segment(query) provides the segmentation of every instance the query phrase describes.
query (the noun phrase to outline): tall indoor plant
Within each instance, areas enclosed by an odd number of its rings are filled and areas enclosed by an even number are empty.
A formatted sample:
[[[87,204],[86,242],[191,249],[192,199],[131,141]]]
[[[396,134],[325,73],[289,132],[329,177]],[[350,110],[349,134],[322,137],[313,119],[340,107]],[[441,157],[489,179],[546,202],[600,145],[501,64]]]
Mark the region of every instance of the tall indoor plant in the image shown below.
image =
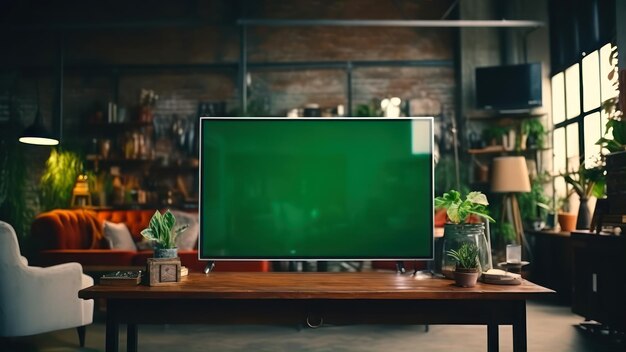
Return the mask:
[[[485,236],[485,225],[481,222],[471,222],[481,218],[491,222],[495,222],[493,218],[489,216],[487,206],[489,204],[486,196],[480,192],[469,192],[465,198],[462,197],[461,193],[455,190],[451,190],[438,197],[435,198],[435,208],[440,209],[445,208],[448,220],[444,227],[444,238],[442,262],[442,273],[449,278],[453,278],[453,273],[456,267],[456,262],[450,257],[446,255],[450,250],[458,251],[465,244],[474,244],[479,250],[478,259],[479,265],[479,271],[484,272],[492,267],[490,247]]]
[[[580,197],[580,203],[576,225],[576,229],[589,229],[591,220],[588,205],[588,201],[591,196],[602,197],[604,193],[605,180],[603,167],[586,168],[583,162],[577,171],[568,173],[562,175],[565,181],[572,187],[568,193],[568,198],[575,193]]]

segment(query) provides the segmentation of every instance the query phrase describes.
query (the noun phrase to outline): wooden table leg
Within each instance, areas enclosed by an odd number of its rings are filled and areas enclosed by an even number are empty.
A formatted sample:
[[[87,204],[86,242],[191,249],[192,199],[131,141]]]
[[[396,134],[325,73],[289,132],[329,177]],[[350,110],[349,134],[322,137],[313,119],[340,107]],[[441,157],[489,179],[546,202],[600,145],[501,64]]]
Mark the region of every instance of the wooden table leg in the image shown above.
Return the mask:
[[[498,352],[499,350],[499,325],[495,324],[488,324],[487,326],[488,332],[487,330],[488,336],[488,351],[491,352]]]
[[[137,324],[129,324],[131,323],[127,324],[127,352],[137,352],[138,350],[138,328]]]
[[[513,325],[513,352],[527,352],[527,336],[526,313],[526,301],[521,301],[517,303],[516,312]]]
[[[107,304],[106,329],[106,337],[105,346],[106,352],[118,352],[119,344],[119,323],[116,318],[115,305],[113,304]]]

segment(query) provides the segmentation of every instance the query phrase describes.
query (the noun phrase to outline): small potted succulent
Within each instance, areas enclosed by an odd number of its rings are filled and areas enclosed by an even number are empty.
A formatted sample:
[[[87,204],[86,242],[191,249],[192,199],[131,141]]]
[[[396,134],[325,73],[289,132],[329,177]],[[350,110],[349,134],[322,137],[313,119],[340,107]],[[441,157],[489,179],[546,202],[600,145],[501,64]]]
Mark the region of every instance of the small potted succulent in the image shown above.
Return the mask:
[[[475,286],[479,276],[479,263],[478,258],[479,254],[479,250],[476,245],[469,243],[464,243],[456,250],[452,249],[447,252],[447,255],[453,259],[456,263],[456,267],[454,273],[454,278],[457,286],[464,287],[473,287]]]
[[[479,248],[478,261],[480,272],[486,271],[492,268],[492,263],[489,245],[485,236],[485,225],[479,221],[481,217],[491,222],[495,222],[493,218],[488,215],[487,205],[489,204],[485,195],[480,192],[469,192],[464,200],[460,192],[452,190],[435,199],[435,207],[438,209],[446,209],[448,221],[444,227],[443,251],[441,271],[444,276],[453,280],[454,267],[456,263],[445,254],[450,250],[458,251],[463,244],[470,243]]]
[[[154,258],[175,258],[178,256],[177,252],[176,239],[179,234],[186,230],[188,226],[186,225],[174,229],[176,219],[168,209],[163,215],[157,210],[149,222],[149,227],[141,231],[141,235],[146,239],[154,242],[155,246],[154,251]]]

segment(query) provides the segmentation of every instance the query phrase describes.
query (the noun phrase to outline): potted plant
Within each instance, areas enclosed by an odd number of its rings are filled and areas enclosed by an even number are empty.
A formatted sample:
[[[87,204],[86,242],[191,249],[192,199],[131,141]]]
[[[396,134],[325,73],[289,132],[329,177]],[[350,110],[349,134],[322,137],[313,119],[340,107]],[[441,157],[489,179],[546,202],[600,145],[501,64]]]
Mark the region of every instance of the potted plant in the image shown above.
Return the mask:
[[[141,231],[141,235],[148,240],[153,241],[155,245],[154,254],[154,258],[177,258],[177,254],[176,239],[178,235],[187,229],[187,225],[174,229],[176,220],[172,213],[168,209],[163,215],[157,210],[149,222],[149,227]]]
[[[572,188],[568,191],[567,198],[568,198],[575,193],[580,197],[580,204],[576,224],[576,229],[589,229],[591,220],[588,205],[588,200],[590,196],[602,197],[604,193],[605,178],[604,175],[604,168],[599,166],[591,168],[586,168],[583,162],[579,167],[578,171],[562,174],[561,175],[564,179]]]
[[[473,287],[475,286],[479,276],[479,248],[475,245],[471,243],[465,243],[457,250],[452,249],[447,251],[447,255],[453,259],[456,263],[454,274],[454,278],[457,286],[464,287]]]
[[[522,136],[526,136],[526,140],[525,143],[521,143],[520,148],[524,149],[534,150],[543,148],[544,146],[545,129],[539,118],[531,118],[523,121],[521,125],[521,130]]]
[[[521,217],[524,222],[525,227],[537,231],[541,230],[545,225],[548,216],[548,212],[552,210],[548,205],[549,200],[544,191],[544,184],[548,182],[551,178],[547,172],[546,173],[542,173],[531,179],[531,191],[529,192],[518,194],[518,199]]]
[[[444,227],[443,253],[442,260],[442,273],[448,278],[452,279],[454,269],[456,264],[449,256],[445,255],[448,251],[453,250],[458,251],[462,245],[467,243],[475,245],[479,249],[478,262],[480,271],[486,271],[492,267],[491,255],[489,246],[485,236],[485,227],[483,223],[479,221],[481,217],[495,223],[493,218],[488,214],[487,205],[489,204],[485,195],[480,192],[469,192],[464,200],[459,192],[455,190],[451,190],[442,196],[435,198],[435,207],[438,209],[446,209],[446,212],[448,221]]]

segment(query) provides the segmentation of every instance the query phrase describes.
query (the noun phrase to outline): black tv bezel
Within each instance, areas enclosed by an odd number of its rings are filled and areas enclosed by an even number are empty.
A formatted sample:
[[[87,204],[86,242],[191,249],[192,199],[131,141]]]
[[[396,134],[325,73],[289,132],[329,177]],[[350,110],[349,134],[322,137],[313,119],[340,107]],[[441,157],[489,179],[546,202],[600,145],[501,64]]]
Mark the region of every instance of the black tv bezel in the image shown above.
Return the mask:
[[[255,117],[200,117],[199,122],[199,172],[198,176],[199,188],[198,206],[199,216],[199,233],[197,246],[198,250],[198,260],[210,262],[217,261],[302,261],[311,260],[334,261],[351,261],[378,260],[385,261],[434,260],[435,251],[434,244],[434,214],[435,210],[434,203],[434,117],[379,118],[344,117],[340,118],[302,118],[302,119]],[[384,121],[388,122],[395,121],[418,120],[424,120],[429,121],[430,141],[430,160],[432,165],[430,175],[430,192],[432,201],[431,205],[430,228],[432,229],[429,238],[430,255],[410,257],[378,256],[291,256],[221,256],[217,257],[213,256],[203,256],[202,240],[203,236],[202,216],[203,214],[202,203],[204,187],[202,173],[203,166],[202,157],[202,142],[203,122],[208,120],[227,121],[291,121],[295,122],[302,121],[307,121],[322,120],[326,122],[333,121],[352,121],[356,122],[367,121]]]
[[[496,111],[528,111],[534,108],[542,107],[543,103],[542,70],[542,64],[538,62],[531,62],[533,63],[528,63],[509,65],[486,66],[480,67],[476,67],[474,73],[475,82],[474,86],[475,90],[475,104],[476,108],[480,109]],[[527,85],[530,91],[532,85],[538,84],[539,92],[539,98],[536,103],[528,103],[528,100],[514,104],[505,105],[482,104],[479,100],[479,93],[482,87],[479,87],[478,72],[481,70],[509,70],[515,68],[523,67],[521,66],[529,67],[529,71],[531,67],[536,67],[539,69],[539,73],[538,77],[527,77]],[[489,87],[492,92],[494,87]],[[482,88],[484,91],[484,83]],[[504,85],[508,83],[503,83]]]

